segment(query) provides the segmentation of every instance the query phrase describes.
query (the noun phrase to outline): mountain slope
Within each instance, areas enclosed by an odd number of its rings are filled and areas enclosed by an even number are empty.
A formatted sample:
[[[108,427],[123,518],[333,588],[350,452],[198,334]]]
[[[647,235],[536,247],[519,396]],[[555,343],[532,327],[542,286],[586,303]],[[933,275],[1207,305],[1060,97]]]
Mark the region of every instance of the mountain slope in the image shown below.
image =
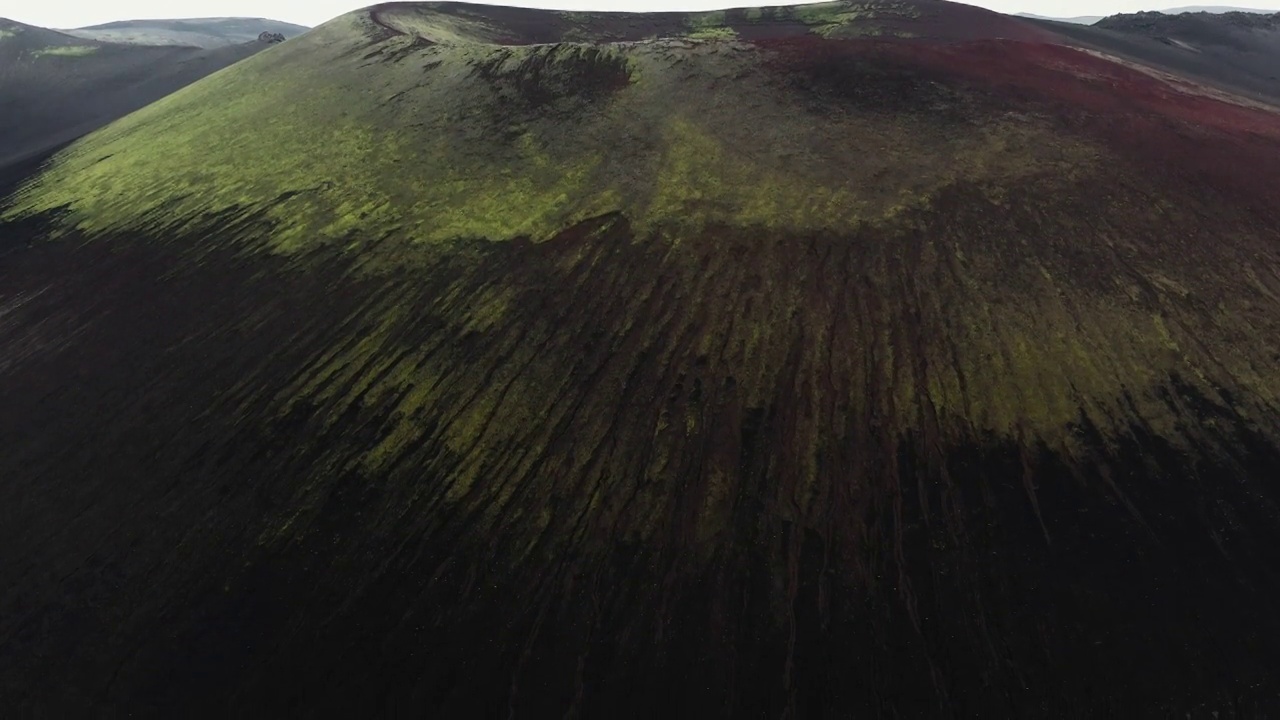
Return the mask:
[[[122,21],[64,31],[69,35],[108,42],[147,45],[174,45],[213,48],[242,44],[257,40],[261,33],[278,33],[288,39],[303,34],[308,28],[289,23],[261,18],[200,18],[196,19]]]
[[[1266,14],[1243,12],[1210,13],[1200,12],[1179,14],[1145,13],[1110,16],[1088,27],[1038,23],[1082,45],[1168,72],[1177,74],[1274,104],[1280,103],[1280,35],[1280,13]]]
[[[0,166],[43,153],[87,133],[207,75],[250,56],[269,46],[258,42],[210,50],[187,47],[145,47],[93,41],[0,19],[0,99],[7,111],[0,115]]]
[[[749,19],[747,14],[573,15],[514,9],[487,11],[467,6],[387,5],[330,22],[281,52],[236,67],[115,125],[80,152],[90,154],[113,145],[130,147],[107,162],[64,166],[76,181],[50,180],[32,203],[48,210],[72,199],[79,223],[102,229],[134,224],[156,211],[175,222],[198,221],[201,213],[228,211],[249,199],[270,217],[287,219],[272,242],[282,246],[339,238],[359,224],[368,239],[416,223],[424,240],[528,234],[541,238],[571,222],[642,201],[632,219],[650,224],[687,212],[678,197],[639,195],[608,181],[610,175],[700,172],[706,177],[672,177],[673,182],[705,182],[730,171],[744,186],[726,187],[769,223],[780,212],[809,227],[850,227],[912,198],[886,190],[881,197],[853,197],[854,185],[796,185],[780,176],[775,187],[752,187],[757,167],[717,148],[726,138],[705,138],[705,124],[714,116],[742,135],[768,131],[742,126],[738,107],[709,108],[699,124],[673,100],[689,92],[668,70],[669,58],[704,55],[732,78],[746,49],[696,38],[797,39],[944,35],[965,38],[990,33],[1032,41],[1050,36],[997,14],[959,6],[944,20],[905,3],[888,3],[878,12],[806,5]],[[638,115],[605,115],[585,137],[560,130],[560,119],[577,117],[626,88]],[[686,168],[674,158],[642,150],[671,143],[716,153],[713,169]],[[977,134],[954,143],[968,157],[1004,140]],[[908,193],[914,182],[946,182],[931,168],[901,174]],[[612,42],[587,46],[552,43],[560,35],[611,38]],[[893,143],[911,146],[900,122],[890,116],[882,132],[899,134]],[[731,212],[741,221],[741,207],[709,205],[707,222]],[[827,141],[850,162],[861,150],[831,140]],[[779,120],[771,141],[783,143],[792,123]],[[657,74],[651,86],[631,82],[650,67]],[[836,214],[832,218],[810,192],[820,193]],[[137,181],[137,193],[118,193],[121,184]],[[316,166],[337,174],[317,183]],[[494,155],[472,148],[474,143],[491,143]],[[760,112],[785,115],[790,109],[776,105]],[[566,105],[553,114],[543,107],[554,100]],[[818,69],[815,85],[832,82]],[[487,172],[492,162],[512,172]],[[485,12],[501,12],[496,23]],[[617,149],[618,137],[632,138]]]
[[[542,12],[446,3],[390,4],[351,14],[179,91],[75,143],[24,183],[0,215],[0,447],[0,696],[37,713],[611,716],[1025,717],[1266,716],[1280,691],[1280,486],[1280,124],[1272,107],[1075,48],[1040,27],[973,7],[920,1],[638,16]]]

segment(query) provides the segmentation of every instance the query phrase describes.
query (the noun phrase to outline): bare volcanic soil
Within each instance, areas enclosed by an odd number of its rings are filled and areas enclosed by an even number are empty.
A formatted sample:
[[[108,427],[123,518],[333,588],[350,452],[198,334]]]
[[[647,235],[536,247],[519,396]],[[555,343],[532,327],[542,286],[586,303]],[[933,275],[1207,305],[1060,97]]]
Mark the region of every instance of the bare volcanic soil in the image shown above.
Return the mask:
[[[682,16],[655,40],[590,40],[591,34],[655,20],[546,14],[589,40],[529,45],[502,9],[397,4],[351,15],[203,81],[38,163],[9,167],[0,185],[0,609],[0,708],[15,716],[837,717],[1268,718],[1280,711],[1280,127],[1273,107],[1001,26],[980,38],[974,9],[956,10],[958,37],[946,37],[947,3],[888,3],[888,16],[852,19],[864,4],[837,3],[776,34],[796,8],[721,17]]]

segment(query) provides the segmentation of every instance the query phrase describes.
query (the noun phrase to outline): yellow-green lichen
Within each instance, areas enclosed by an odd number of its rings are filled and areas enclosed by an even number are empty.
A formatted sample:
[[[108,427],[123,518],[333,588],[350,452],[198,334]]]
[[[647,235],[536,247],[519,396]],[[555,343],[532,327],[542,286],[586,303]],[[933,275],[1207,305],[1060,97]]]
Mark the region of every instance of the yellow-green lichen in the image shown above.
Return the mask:
[[[737,32],[727,25],[727,15],[725,10],[691,14],[686,21],[688,29],[687,38],[703,40],[715,40],[732,39],[737,37]]]
[[[724,40],[733,39],[738,36],[737,32],[731,28],[727,27],[721,27],[717,28],[703,28],[692,31],[686,36],[692,39],[701,40]]]
[[[502,37],[502,32],[481,17],[468,13],[409,13],[385,13],[379,16],[381,22],[395,30],[436,43],[449,44],[494,42]]]
[[[714,11],[697,13],[689,15],[686,22],[689,27],[694,30],[713,28],[721,28],[725,27],[727,20],[727,15],[725,11]]]
[[[96,46],[52,46],[32,51],[32,56],[37,58],[44,57],[82,57],[91,55],[97,52],[99,48]]]
[[[777,92],[761,74],[748,72],[754,61],[713,42],[683,48],[662,43],[574,46],[417,45],[402,36],[362,45],[362,19],[355,17],[317,29],[280,52],[263,53],[184,89],[80,141],[58,156],[47,171],[21,191],[10,216],[65,209],[63,228],[98,233],[136,228],[196,229],[212,214],[261,218],[274,228],[259,241],[271,251],[295,253],[328,243],[361,257],[365,267],[406,262],[415,250],[462,239],[545,240],[585,219],[620,212],[641,232],[671,237],[714,226],[845,233],[876,225],[909,223],[913,213],[929,207],[934,195],[959,180],[999,189],[1024,176],[1056,176],[1068,181],[1095,165],[1090,148],[1053,138],[1033,122],[997,122],[949,135],[927,132],[911,118],[837,112],[816,123],[787,103],[761,104],[753,100]]]
[[[920,12],[913,6],[903,2],[871,2],[865,3],[832,2],[797,6],[788,9],[792,18],[809,26],[812,32],[826,37],[845,36],[876,36],[885,32],[875,21],[908,19],[918,17]]]

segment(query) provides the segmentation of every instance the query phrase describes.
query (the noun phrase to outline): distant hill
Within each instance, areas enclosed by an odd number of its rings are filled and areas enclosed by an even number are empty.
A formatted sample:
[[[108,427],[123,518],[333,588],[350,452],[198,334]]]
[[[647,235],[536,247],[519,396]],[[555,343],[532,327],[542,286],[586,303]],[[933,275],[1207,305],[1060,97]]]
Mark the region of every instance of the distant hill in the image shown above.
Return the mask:
[[[1221,13],[1201,12],[1180,13],[1147,12],[1109,16],[1090,26],[1035,20],[1028,21],[1054,31],[1085,47],[1104,52],[1164,71],[1186,76],[1228,91],[1244,94],[1271,104],[1280,104],[1280,15],[1238,11]]]
[[[1182,7],[1165,9],[1160,11],[1165,14],[1171,14],[1194,13],[1203,12],[1213,14],[1220,14],[1232,12],[1239,12],[1265,14],[1271,14],[1277,12],[1274,10],[1251,8],[1244,8],[1224,6],[1188,6]]]
[[[0,166],[50,150],[144,106],[215,71],[250,56],[270,45],[257,41],[210,49],[174,46],[163,47],[103,42],[0,18],[0,106],[6,109],[0,113]]]
[[[295,37],[307,31],[307,27],[263,18],[203,18],[199,19],[151,20],[133,20],[116,22],[63,31],[68,35],[96,40],[141,45],[185,45],[206,48],[224,47],[256,40],[261,33],[278,33],[287,38]]]
[[[1165,9],[1157,12],[1165,14],[1201,13],[1221,14],[1234,12],[1268,14],[1276,11],[1263,9],[1242,8],[1223,6],[1188,6],[1182,7]],[[1016,13],[1016,16],[1031,19],[1070,23],[1074,24],[1091,25],[1107,17],[1095,15],[1060,18],[1040,15],[1030,13]]]
[[[1264,14],[1245,11],[1214,13],[1201,11],[1182,13],[1142,12],[1130,14],[1118,14],[1101,19],[1096,25],[1102,28],[1147,36],[1157,39],[1167,39],[1174,35],[1183,41],[1197,44],[1217,44],[1242,48],[1247,39],[1235,36],[1239,30],[1280,30],[1280,13]]]
[[[1070,23],[1077,24],[1090,25],[1102,19],[1105,16],[1081,16],[1065,18],[1058,18],[1039,15],[1028,13],[1017,13],[1016,16],[1031,19]]]

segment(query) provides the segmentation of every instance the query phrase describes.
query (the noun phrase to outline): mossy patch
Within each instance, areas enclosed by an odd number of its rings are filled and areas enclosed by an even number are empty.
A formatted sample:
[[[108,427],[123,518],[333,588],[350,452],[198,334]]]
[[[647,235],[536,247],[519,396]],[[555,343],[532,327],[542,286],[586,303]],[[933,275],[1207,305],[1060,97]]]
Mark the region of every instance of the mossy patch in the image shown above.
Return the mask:
[[[686,21],[688,29],[687,37],[694,39],[705,40],[732,39],[737,36],[737,32],[727,25],[727,13],[723,10],[710,12],[691,14]]]
[[[686,23],[691,29],[715,28],[726,26],[727,16],[726,11],[715,11],[695,13],[689,15]]]
[[[75,144],[19,196],[10,216],[65,209],[67,226],[94,233],[140,227],[195,228],[211,213],[253,214],[269,219],[276,229],[263,241],[275,252],[298,252],[329,243],[362,255],[365,265],[404,263],[415,249],[468,238],[544,240],[588,218],[621,212],[641,231],[669,236],[708,226],[787,228],[799,232],[850,232],[871,224],[902,222],[909,208],[928,206],[931,196],[961,177],[998,187],[1016,177],[1060,167],[1063,178],[1091,163],[1089,149],[1046,140],[1036,125],[1001,123],[942,136],[906,119],[843,109],[818,124],[795,107],[804,97],[782,96],[755,56],[737,54],[713,42],[683,49],[663,42],[590,46],[415,45],[411,37],[383,38],[371,52],[358,18],[320,28],[281,51],[257,56],[172,95]]]
[[[715,27],[713,28],[703,28],[691,31],[687,36],[692,39],[701,40],[730,40],[738,37],[738,33],[734,29],[727,27]]]
[[[45,57],[83,57],[91,55],[95,53],[100,49],[96,46],[81,46],[74,45],[70,46],[52,46],[32,51],[31,55],[36,58]]]
[[[891,1],[862,3],[846,2],[836,2],[797,6],[788,9],[790,17],[810,27],[811,32],[826,37],[855,36],[874,36],[887,33],[876,21],[912,19],[919,16],[919,11],[913,6],[904,2]]]
[[[503,37],[503,33],[500,29],[485,21],[483,17],[469,13],[460,13],[440,12],[427,14],[411,12],[407,13],[391,13],[379,15],[379,21],[396,31],[419,37],[434,43],[445,44],[461,44],[479,42],[499,42]]]

